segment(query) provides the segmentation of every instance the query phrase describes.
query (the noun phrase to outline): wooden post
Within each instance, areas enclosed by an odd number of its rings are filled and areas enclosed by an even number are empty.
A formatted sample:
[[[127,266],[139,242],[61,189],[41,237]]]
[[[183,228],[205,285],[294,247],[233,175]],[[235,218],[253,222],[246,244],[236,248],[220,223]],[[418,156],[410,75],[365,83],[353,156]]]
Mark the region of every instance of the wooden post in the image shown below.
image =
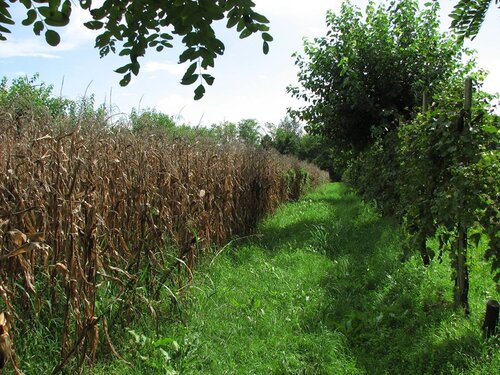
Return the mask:
[[[472,78],[468,77],[465,81],[464,86],[464,110],[466,111],[470,111],[472,106]]]
[[[427,91],[425,91],[423,92],[422,105],[422,113],[426,113],[428,110],[428,95]]]
[[[500,304],[495,300],[489,300],[486,305],[485,317],[484,322],[482,327],[484,331],[486,337],[489,337],[497,333],[497,327],[499,316]]]
[[[455,305],[464,308],[466,314],[469,314],[468,293],[469,285],[467,259],[467,229],[462,222],[458,222],[458,233],[456,247],[456,269],[455,292]],[[471,116],[470,112],[472,105],[472,80],[470,77],[465,80],[464,87],[464,103],[462,117],[463,123],[467,123],[467,128],[469,124]],[[463,132],[464,126],[460,129],[456,129],[460,132]]]
[[[465,314],[469,314],[468,294],[469,284],[467,260],[467,231],[460,224],[459,226],[457,242],[457,250],[456,269],[455,292],[455,304],[458,308],[460,306],[465,310]]]
[[[439,243],[438,247],[439,249],[438,260],[440,264],[443,262],[443,254],[444,242],[442,237],[441,235],[437,238],[439,238]]]

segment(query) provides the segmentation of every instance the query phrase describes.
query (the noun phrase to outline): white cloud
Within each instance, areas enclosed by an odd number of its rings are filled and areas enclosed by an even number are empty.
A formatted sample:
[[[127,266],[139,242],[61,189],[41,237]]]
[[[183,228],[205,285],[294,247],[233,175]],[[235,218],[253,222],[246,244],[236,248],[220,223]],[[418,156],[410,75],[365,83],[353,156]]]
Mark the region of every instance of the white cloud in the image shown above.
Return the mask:
[[[55,49],[59,51],[66,51],[76,49],[81,46],[93,47],[96,36],[100,34],[103,30],[91,30],[85,27],[83,23],[93,20],[88,10],[81,9],[79,5],[73,5],[73,9],[71,14],[70,23],[64,28],[60,29],[61,43]]]
[[[8,40],[2,42],[2,47],[0,50],[0,58],[27,57],[52,58],[59,58],[58,54],[51,53],[49,47],[46,45],[42,44],[42,41],[28,39],[26,40]]]
[[[192,98],[176,94],[172,94],[159,98],[155,104],[155,107],[162,112],[171,115],[175,116],[182,117],[183,113],[189,106],[193,102]]]
[[[60,52],[75,50],[83,46],[94,47],[93,39],[98,35],[96,31],[87,29],[83,24],[91,19],[90,14],[74,4],[70,22],[67,26],[60,28],[50,28],[60,34],[61,38],[61,42],[57,47],[52,47],[47,44],[44,37],[43,30],[40,36],[36,36],[32,31],[18,25],[12,30],[14,35],[23,35],[21,38],[17,37],[9,37],[7,41],[3,41],[0,51],[0,58],[31,57],[51,59],[56,58],[60,58]],[[14,15],[21,19],[25,18],[24,13],[19,13]]]
[[[185,71],[185,67],[182,65],[173,63],[169,61],[164,62],[152,61],[147,61],[143,66],[144,71],[149,73],[162,72],[166,72],[173,75],[182,75]]]

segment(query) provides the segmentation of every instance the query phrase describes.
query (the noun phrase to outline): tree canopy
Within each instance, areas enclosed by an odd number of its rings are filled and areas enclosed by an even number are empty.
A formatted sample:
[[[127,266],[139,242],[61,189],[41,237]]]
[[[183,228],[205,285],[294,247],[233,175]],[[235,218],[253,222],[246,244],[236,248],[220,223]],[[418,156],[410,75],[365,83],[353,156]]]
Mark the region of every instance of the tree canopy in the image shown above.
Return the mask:
[[[302,130],[301,125],[296,119],[287,116],[279,122],[277,126],[273,124],[268,124],[271,140],[270,145],[282,154],[289,154],[296,155],[298,154]]]
[[[497,4],[500,10],[500,0],[464,0],[460,0],[455,6],[450,16],[453,18],[451,26],[461,38],[469,38],[474,39],[478,33],[486,16],[488,9],[493,1]]]
[[[335,145],[341,148],[351,147],[359,151],[371,144],[374,139],[390,132],[414,116],[416,107],[421,104],[424,91],[432,91],[436,83],[453,74],[461,62],[461,46],[455,39],[439,32],[438,2],[428,2],[421,11],[417,0],[402,0],[376,6],[374,0],[368,3],[364,17],[360,9],[348,2],[344,2],[338,15],[330,11],[327,15],[327,36],[305,42],[304,55],[296,54],[296,64],[299,68],[298,79],[300,86],[287,88],[292,96],[306,101],[306,105],[291,113],[309,124],[305,129],[312,134],[320,134],[332,140]]]
[[[98,6],[93,6],[92,0],[79,0],[78,5],[89,12],[93,19],[85,24],[86,28],[103,31],[97,36],[95,45],[102,58],[112,52],[128,58],[129,62],[114,71],[123,75],[119,85],[125,86],[130,82],[132,74],[137,75],[140,69],[139,58],[145,55],[147,49],[152,48],[159,52],[167,48],[173,47],[172,41],[175,37],[180,38],[185,48],[179,57],[179,63],[191,62],[180,82],[185,85],[198,84],[195,90],[195,99],[200,99],[205,94],[205,84],[212,85],[215,78],[206,72],[207,68],[214,67],[215,59],[224,53],[225,45],[217,36],[212,26],[214,21],[227,20],[226,27],[236,29],[242,39],[259,32],[263,41],[263,53],[268,54],[269,44],[273,39],[269,33],[268,18],[254,11],[255,3],[250,0],[166,0],[162,1],[130,0],[115,1],[105,0]],[[9,10],[12,5],[23,6],[26,10],[26,17],[21,24],[25,26],[32,26],[35,35],[44,35],[46,42],[53,47],[60,43],[60,36],[54,28],[62,27],[68,25],[74,4],[68,0],[0,0],[0,40],[6,40],[10,25],[14,25],[15,21]]]
[[[258,145],[260,138],[260,133],[259,131],[260,127],[256,119],[243,119],[238,122],[237,127],[237,131],[238,139],[246,144],[255,146]]]

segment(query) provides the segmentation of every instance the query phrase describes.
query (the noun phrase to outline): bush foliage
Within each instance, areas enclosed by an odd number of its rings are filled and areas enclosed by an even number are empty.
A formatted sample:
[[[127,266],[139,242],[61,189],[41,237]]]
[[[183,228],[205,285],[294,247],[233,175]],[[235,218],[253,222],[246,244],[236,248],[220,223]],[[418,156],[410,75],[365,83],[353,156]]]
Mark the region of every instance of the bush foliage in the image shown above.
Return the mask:
[[[291,95],[307,100],[307,105],[291,113],[309,122],[306,130],[322,135],[331,142],[334,152],[331,160],[335,169],[343,171],[344,179],[357,189],[365,199],[372,201],[386,214],[395,215],[403,225],[408,241],[408,250],[417,249],[427,266],[436,253],[428,248],[428,241],[437,235],[439,242],[439,260],[446,249],[450,254],[454,278],[456,302],[467,310],[468,274],[467,249],[477,248],[479,241],[488,241],[489,249],[485,255],[490,259],[495,280],[500,280],[499,152],[499,119],[489,108],[493,97],[480,91],[484,73],[476,68],[474,61],[465,61],[468,54],[454,36],[442,34],[439,28],[438,2],[427,2],[421,11],[416,0],[400,0],[377,6],[373,1],[368,3],[364,19],[360,10],[348,2],[344,3],[339,14],[329,13],[327,19],[328,31],[326,36],[305,44],[305,56],[297,56],[300,88],[290,88]],[[474,96],[464,100],[464,84],[469,76],[474,82]]]

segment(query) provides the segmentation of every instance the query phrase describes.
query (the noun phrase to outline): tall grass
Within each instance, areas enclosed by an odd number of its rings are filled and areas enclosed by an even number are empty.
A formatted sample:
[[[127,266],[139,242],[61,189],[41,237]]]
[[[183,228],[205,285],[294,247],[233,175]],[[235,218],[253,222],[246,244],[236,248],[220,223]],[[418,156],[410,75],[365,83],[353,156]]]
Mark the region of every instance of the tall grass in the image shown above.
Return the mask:
[[[145,303],[154,319],[158,319],[155,302],[163,298],[171,298],[173,305],[191,276],[198,257],[213,245],[225,242],[233,235],[251,232],[260,218],[274,210],[281,202],[298,198],[302,192],[326,179],[325,174],[313,167],[268,151],[257,150],[240,144],[219,144],[214,141],[173,139],[166,135],[136,136],[125,130],[109,128],[103,116],[72,123],[62,120],[55,124],[49,115],[21,119],[13,113],[0,112],[0,309],[7,311],[13,324],[21,331],[39,321],[59,345],[60,351],[54,372],[59,372],[70,360],[75,367],[86,361],[94,361],[99,345],[106,345],[114,352],[111,334],[115,327],[134,320],[135,305]],[[180,293],[171,291],[174,285]]]

